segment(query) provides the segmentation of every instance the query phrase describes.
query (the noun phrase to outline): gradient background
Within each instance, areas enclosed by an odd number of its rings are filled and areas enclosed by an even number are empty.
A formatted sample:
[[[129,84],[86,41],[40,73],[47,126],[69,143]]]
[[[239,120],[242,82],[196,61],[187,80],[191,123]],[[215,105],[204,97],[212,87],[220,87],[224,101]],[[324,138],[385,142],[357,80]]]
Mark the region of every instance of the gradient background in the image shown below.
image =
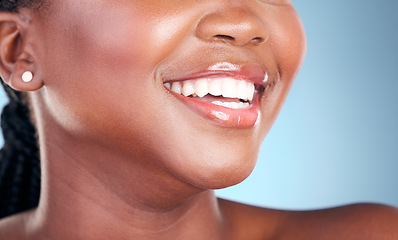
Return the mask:
[[[257,167],[249,178],[239,185],[227,189],[216,191],[219,196],[230,199],[266,207],[293,209],[310,209],[327,207],[357,202],[375,202],[398,206],[398,163],[397,159],[398,145],[398,107],[398,80],[397,76],[398,64],[398,1],[394,0],[373,1],[367,0],[298,0],[293,2],[305,25],[308,41],[307,57],[278,120],[263,144]],[[6,97],[0,92],[0,104],[6,103]]]
[[[278,119],[263,145],[255,171],[246,181],[234,187],[219,191],[218,196],[262,206],[293,209],[309,209],[327,207],[357,202],[375,202],[398,206],[398,48],[398,0],[371,0],[292,0],[303,21],[307,34],[308,46],[306,59],[282,111]]]

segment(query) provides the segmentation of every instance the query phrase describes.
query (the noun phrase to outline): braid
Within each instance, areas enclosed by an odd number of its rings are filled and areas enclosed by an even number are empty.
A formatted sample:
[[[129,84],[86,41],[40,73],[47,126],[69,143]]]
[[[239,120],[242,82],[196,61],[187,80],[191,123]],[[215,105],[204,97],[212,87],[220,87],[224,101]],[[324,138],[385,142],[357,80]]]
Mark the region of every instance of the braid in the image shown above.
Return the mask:
[[[36,207],[38,203],[40,194],[40,161],[35,128],[30,118],[30,112],[25,94],[20,92],[15,91],[9,87],[0,79],[0,81],[9,98],[9,102],[4,108],[1,115],[1,126],[4,138],[4,145],[0,152],[0,218],[32,208]],[[22,6],[28,6],[32,0],[0,0],[0,11],[15,11]]]
[[[0,202],[0,218],[11,214],[29,209],[37,206],[39,198],[40,186],[40,167],[39,152],[37,144],[35,129],[30,119],[29,107],[24,102],[24,95],[11,89],[2,83],[10,99],[9,104],[5,106],[1,115],[1,125],[5,142],[3,148],[0,152],[0,191],[1,195]]]

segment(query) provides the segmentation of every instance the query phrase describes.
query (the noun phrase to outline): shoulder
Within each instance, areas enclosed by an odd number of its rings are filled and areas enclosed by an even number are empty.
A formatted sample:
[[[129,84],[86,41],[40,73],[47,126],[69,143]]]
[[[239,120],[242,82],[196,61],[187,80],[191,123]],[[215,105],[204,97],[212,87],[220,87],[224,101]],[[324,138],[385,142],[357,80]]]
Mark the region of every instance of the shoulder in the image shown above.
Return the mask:
[[[278,239],[282,240],[286,239],[305,240],[313,239],[332,240],[348,239],[359,240],[394,240],[398,239],[398,209],[390,206],[375,204],[356,204],[326,209],[309,211],[295,211],[277,210],[251,206],[220,199],[219,203],[221,211],[226,220],[227,228],[232,229],[234,237],[230,237],[227,239]]]
[[[334,208],[311,211],[305,211],[289,212],[284,223],[284,235],[292,237],[295,239],[346,239],[383,240],[398,239],[398,209],[390,206],[375,204],[353,204]]]
[[[25,226],[27,216],[29,215],[29,211],[25,212],[14,215],[1,219],[0,220],[0,239],[15,240],[21,240],[26,239],[26,230]]]
[[[270,209],[253,206],[221,199],[218,200],[221,213],[225,220],[225,226],[231,234],[225,239],[252,239],[250,240],[274,239],[274,237],[278,231],[280,226],[284,221],[287,211]]]

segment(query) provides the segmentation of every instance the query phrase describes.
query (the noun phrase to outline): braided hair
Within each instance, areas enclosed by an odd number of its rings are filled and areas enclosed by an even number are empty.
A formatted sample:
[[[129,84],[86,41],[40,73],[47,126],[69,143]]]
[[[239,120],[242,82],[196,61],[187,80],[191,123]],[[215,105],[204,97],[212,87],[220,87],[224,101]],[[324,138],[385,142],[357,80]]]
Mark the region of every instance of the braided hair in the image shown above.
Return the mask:
[[[4,217],[36,207],[38,204],[40,193],[40,159],[35,127],[31,120],[29,106],[25,93],[13,90],[0,79],[0,81],[9,99],[9,103],[4,108],[1,115],[1,126],[4,138],[4,145],[0,152],[0,218]],[[0,0],[0,11],[8,11],[15,12],[21,7],[28,7],[34,0]]]

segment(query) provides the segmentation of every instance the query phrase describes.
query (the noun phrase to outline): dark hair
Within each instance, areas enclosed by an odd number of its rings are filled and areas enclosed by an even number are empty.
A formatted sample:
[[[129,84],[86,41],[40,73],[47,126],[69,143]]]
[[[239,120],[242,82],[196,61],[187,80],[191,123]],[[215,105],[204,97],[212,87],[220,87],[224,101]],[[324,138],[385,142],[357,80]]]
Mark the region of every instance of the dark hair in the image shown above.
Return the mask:
[[[20,7],[28,6],[32,2],[34,1],[30,0],[0,0],[0,11],[15,11]]]
[[[4,138],[4,145],[0,152],[0,218],[4,217],[36,207],[38,203],[40,194],[40,159],[35,127],[31,120],[29,105],[27,101],[26,94],[14,90],[8,86],[0,79],[0,81],[9,99],[9,103],[4,108],[1,115],[1,126]],[[0,11],[17,11],[18,7],[28,6],[35,0],[0,0]]]

